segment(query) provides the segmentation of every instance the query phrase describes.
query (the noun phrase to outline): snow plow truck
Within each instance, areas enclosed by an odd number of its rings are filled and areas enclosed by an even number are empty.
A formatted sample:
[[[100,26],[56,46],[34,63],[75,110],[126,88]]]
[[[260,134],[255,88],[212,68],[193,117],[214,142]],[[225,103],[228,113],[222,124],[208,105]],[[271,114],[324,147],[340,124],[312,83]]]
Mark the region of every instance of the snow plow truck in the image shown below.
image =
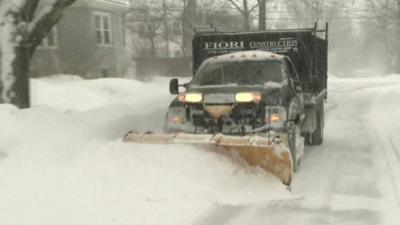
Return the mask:
[[[179,84],[178,79],[171,79],[169,88],[170,93],[177,96],[169,106],[165,119],[164,133],[139,133],[132,131],[125,135],[124,142],[159,144],[181,144],[201,146],[210,149],[236,152],[251,165],[260,167],[276,176],[286,185],[290,185],[294,172],[298,170],[303,151],[304,143],[311,145],[320,145],[323,141],[324,117],[324,102],[327,97],[327,36],[328,24],[325,29],[317,29],[317,25],[312,29],[279,30],[255,32],[196,32],[193,39],[193,78],[189,83]]]

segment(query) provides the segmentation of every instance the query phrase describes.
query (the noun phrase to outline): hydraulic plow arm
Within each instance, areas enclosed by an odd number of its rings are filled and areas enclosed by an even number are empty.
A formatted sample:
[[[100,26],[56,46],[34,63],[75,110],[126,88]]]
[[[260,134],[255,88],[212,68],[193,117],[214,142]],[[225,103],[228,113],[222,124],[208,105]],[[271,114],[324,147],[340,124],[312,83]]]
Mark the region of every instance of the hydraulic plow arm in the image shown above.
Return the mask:
[[[208,149],[223,149],[229,151],[235,151],[251,165],[260,167],[278,177],[284,184],[289,185],[292,179],[293,173],[293,167],[291,154],[289,148],[281,141],[269,141],[268,138],[257,136],[246,136],[242,137],[236,136],[230,136],[219,134],[214,135],[202,134],[188,134],[184,133],[172,134],[164,134],[150,133],[142,134],[130,132],[123,139],[124,142],[155,144],[185,144],[199,146]]]

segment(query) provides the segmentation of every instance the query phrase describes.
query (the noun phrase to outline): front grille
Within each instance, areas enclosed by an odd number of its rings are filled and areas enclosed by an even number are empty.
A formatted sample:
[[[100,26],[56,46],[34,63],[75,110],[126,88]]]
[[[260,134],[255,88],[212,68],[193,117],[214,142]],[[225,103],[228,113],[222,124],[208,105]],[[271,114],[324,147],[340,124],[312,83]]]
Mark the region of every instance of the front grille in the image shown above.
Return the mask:
[[[230,93],[215,93],[211,94],[206,94],[202,97],[204,98],[203,101],[206,104],[220,104],[233,103],[235,102],[235,98],[234,94]]]
[[[232,104],[233,108],[232,111],[217,119],[214,118],[203,108],[210,105],[223,105],[212,103],[214,104],[193,105],[190,109],[190,117],[195,127],[201,127],[210,130],[218,132],[222,132],[226,130],[232,130],[229,132],[233,132],[232,129],[239,131],[244,126],[252,127],[252,129],[262,127],[265,123],[265,106],[262,104],[247,103],[239,104]]]

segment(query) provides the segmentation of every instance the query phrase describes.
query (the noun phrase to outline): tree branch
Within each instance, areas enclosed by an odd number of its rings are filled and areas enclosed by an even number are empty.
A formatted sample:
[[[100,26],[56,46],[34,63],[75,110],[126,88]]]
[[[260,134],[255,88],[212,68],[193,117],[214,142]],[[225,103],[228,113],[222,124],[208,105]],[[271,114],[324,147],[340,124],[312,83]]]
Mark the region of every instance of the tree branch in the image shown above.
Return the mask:
[[[249,14],[259,6],[258,2],[257,4],[252,7],[248,12],[248,14]]]
[[[230,2],[234,7],[235,5],[235,7],[238,11],[244,15],[246,15],[246,11],[245,13],[236,2],[233,1],[235,0],[228,0],[228,2]]]
[[[38,4],[40,0],[28,0],[30,1],[26,1],[22,8],[22,9],[20,12],[21,15],[20,15],[23,20],[29,22],[27,21],[32,21],[35,14],[35,12],[38,6]]]
[[[166,35],[161,33],[157,33],[157,35],[161,36],[161,37],[166,39],[180,46],[184,45],[183,44],[183,43],[176,40],[167,36]]]
[[[40,43],[43,38],[47,35],[55,24],[61,19],[64,8],[65,8],[73,4],[77,0],[57,0],[54,4],[50,6],[51,7],[43,10],[47,10],[38,14],[39,18],[36,20],[32,20],[29,26],[30,26],[29,33],[27,39],[28,43],[31,43],[29,52],[32,54]]]

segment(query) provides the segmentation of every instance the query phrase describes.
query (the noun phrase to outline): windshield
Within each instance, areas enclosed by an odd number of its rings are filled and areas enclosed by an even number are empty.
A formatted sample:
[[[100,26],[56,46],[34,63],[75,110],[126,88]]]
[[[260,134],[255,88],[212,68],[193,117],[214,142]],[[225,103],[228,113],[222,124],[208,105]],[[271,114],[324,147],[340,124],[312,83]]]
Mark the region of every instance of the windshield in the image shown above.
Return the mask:
[[[276,60],[270,60],[268,61],[243,61],[211,63],[207,64],[200,68],[200,69],[192,81],[193,85],[203,86],[212,85],[225,85],[229,84],[244,85],[263,85],[270,82],[279,83],[283,83],[283,78],[281,66],[281,62]]]

